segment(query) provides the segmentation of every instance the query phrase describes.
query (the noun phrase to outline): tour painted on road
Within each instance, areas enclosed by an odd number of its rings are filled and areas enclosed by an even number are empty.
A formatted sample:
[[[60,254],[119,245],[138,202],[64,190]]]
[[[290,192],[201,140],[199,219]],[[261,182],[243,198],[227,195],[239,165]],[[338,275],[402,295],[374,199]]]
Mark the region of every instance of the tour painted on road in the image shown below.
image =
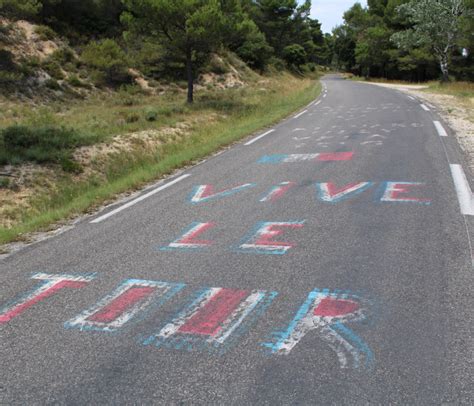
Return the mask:
[[[207,287],[198,289],[189,295],[184,304],[171,318],[160,316],[160,307],[173,298],[186,287],[185,283],[168,282],[134,279],[127,279],[111,292],[90,307],[65,322],[64,328],[87,332],[117,334],[134,323],[147,317],[153,320],[156,330],[150,333],[141,333],[139,343],[148,346],[190,351],[204,350],[221,355],[238,344],[239,340],[264,314],[278,295],[276,291],[236,289],[221,287]],[[271,333],[272,341],[258,344],[263,354],[276,355],[289,355],[307,334],[315,334],[335,353],[341,368],[371,367],[374,357],[367,343],[351,330],[348,324],[369,320],[372,310],[372,301],[346,291],[323,289],[313,289],[291,319],[284,330]],[[0,326],[15,322],[16,318],[25,317],[28,310],[48,299],[54,301],[54,295],[64,295],[78,288],[84,288],[96,278],[96,274],[81,275],[36,273],[31,278],[43,282],[13,299],[0,308]]]

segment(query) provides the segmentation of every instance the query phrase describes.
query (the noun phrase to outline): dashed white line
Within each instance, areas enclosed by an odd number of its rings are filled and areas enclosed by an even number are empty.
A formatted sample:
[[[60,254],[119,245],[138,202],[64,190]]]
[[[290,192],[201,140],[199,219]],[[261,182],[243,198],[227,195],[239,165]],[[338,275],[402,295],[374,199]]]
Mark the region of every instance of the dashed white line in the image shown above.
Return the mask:
[[[301,116],[307,112],[307,110],[305,110],[300,113],[294,116],[295,119],[299,118]]]
[[[448,135],[445,129],[439,121],[433,121],[433,122],[435,126],[439,136],[445,137],[449,136]]]
[[[248,146],[252,144],[262,138],[271,133],[275,131],[276,130],[272,129],[256,137],[244,144],[246,146]]]
[[[457,164],[450,164],[450,168],[454,183],[462,215],[474,215],[474,205],[472,193],[470,186],[468,182],[465,174],[461,165]]]
[[[407,96],[410,100],[415,101],[416,99],[415,98],[411,96]]]
[[[422,108],[426,111],[430,111],[430,109],[424,104],[420,104],[421,108]]]
[[[313,105],[315,106],[319,105],[322,101],[320,100]]]
[[[157,193],[185,179],[192,175],[188,174],[185,174],[173,180],[168,183],[157,188],[147,193],[142,195],[135,199],[93,220],[89,223],[97,223],[101,222],[114,215],[142,201],[147,198],[152,196]]]

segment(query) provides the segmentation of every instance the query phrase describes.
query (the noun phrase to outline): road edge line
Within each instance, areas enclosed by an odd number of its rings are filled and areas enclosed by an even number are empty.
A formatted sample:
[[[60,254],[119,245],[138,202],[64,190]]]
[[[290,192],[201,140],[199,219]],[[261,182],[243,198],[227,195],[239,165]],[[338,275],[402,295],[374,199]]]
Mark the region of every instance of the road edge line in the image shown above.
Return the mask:
[[[191,176],[190,174],[184,174],[173,180],[157,188],[134,199],[103,215],[96,218],[89,223],[93,224],[99,223],[120,212],[126,209],[167,188]]]

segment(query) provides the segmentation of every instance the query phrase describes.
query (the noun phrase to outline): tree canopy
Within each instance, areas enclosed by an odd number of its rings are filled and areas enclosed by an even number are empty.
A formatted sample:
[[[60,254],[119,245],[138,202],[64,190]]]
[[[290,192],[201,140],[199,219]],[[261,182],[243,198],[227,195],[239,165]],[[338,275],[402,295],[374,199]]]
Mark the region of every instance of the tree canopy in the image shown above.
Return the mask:
[[[445,81],[449,77],[448,65],[451,66],[451,72],[460,79],[474,79],[472,54],[473,48],[473,20],[474,0],[368,0],[367,8],[356,2],[344,15],[344,23],[333,31],[334,59],[336,66],[360,75],[421,81],[437,78],[441,74]]]

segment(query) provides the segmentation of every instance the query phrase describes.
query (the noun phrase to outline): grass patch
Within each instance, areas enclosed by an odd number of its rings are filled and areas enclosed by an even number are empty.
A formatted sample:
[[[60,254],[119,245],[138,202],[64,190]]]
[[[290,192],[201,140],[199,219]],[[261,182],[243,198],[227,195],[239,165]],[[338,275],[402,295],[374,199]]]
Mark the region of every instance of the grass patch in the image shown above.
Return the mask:
[[[433,93],[443,94],[450,95],[462,98],[474,98],[474,82],[451,82],[447,83],[435,82],[430,82],[429,87],[426,91]]]
[[[92,177],[80,182],[71,182],[70,176],[66,174],[58,181],[55,191],[39,195],[31,202],[31,206],[13,226],[0,228],[0,244],[21,238],[22,234],[38,230],[43,230],[55,222],[78,215],[111,199],[116,194],[139,187],[169,173],[178,168],[196,161],[266,126],[273,124],[313,100],[320,92],[320,85],[314,80],[285,75],[266,80],[266,88],[256,84],[252,87],[222,91],[204,91],[196,95],[196,103],[192,106],[185,106],[182,102],[183,95],[167,95],[167,101],[153,96],[133,95],[140,100],[133,106],[125,107],[110,97],[89,102],[60,114],[63,123],[72,124],[80,134],[94,134],[97,140],[104,140],[125,130],[134,131],[168,125],[196,116],[215,117],[193,128],[186,137],[179,137],[174,141],[165,143],[153,151],[139,147],[130,153],[117,155],[109,162],[102,177]],[[117,119],[124,110],[129,114],[138,114],[141,119],[132,123],[117,124]],[[155,120],[149,120],[148,109],[153,109]]]
[[[90,144],[94,142],[94,138],[85,136],[70,128],[50,126],[42,126],[12,125],[0,131],[0,165],[14,164],[19,164],[25,162],[48,163],[55,163],[67,161],[71,154],[74,148],[84,145]]]

